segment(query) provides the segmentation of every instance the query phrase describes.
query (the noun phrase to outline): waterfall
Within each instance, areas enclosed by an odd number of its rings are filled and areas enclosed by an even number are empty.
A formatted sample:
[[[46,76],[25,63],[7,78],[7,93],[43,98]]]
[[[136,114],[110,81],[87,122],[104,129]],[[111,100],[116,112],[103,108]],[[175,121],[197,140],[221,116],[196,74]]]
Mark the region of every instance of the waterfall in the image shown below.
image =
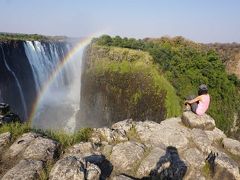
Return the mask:
[[[47,129],[63,129],[69,132],[73,132],[75,128],[76,120],[76,115],[79,109],[80,101],[81,62],[81,57],[77,56],[64,66],[54,81],[50,85],[47,90],[43,95],[44,95],[41,99],[40,106],[38,107],[36,116],[33,122],[33,126],[38,128]],[[33,73],[34,79],[38,93],[40,93],[43,87],[53,73],[69,51],[71,51],[71,45],[67,43],[44,43],[37,41],[25,41],[24,44],[25,53],[31,66]]]
[[[14,70],[13,72],[9,66],[8,66],[5,55],[2,45],[1,44],[2,56],[3,54],[3,59],[5,66],[10,73],[11,73],[15,80],[18,87],[19,92],[20,94],[21,102],[23,106],[24,112],[24,117],[27,118],[27,109],[24,96],[23,93],[22,88],[15,73],[14,74]]]
[[[13,112],[20,114],[22,118],[27,120],[33,106],[37,103],[35,116],[32,121],[32,125],[37,128],[48,129],[56,129],[65,130],[72,133],[75,129],[76,123],[76,117],[80,107],[81,66],[82,52],[77,53],[72,56],[67,56],[74,49],[74,44],[79,42],[55,41],[54,40],[45,42],[39,41],[11,41],[8,43],[3,43],[0,50],[2,54],[0,61],[2,68],[0,82],[0,100],[10,104]],[[9,77],[13,79],[11,82],[6,81],[4,77]],[[19,100],[20,104],[16,102]]]
[[[44,84],[49,78],[52,73],[53,73],[63,57],[65,56],[66,52],[62,49],[67,47],[60,47],[59,49],[55,43],[49,43],[48,46],[38,41],[25,41],[24,46],[25,52],[33,71],[36,87],[38,91],[39,92]],[[59,76],[57,81],[55,81],[55,87],[60,87],[64,86],[65,82],[64,81],[64,75],[62,72],[61,76]]]

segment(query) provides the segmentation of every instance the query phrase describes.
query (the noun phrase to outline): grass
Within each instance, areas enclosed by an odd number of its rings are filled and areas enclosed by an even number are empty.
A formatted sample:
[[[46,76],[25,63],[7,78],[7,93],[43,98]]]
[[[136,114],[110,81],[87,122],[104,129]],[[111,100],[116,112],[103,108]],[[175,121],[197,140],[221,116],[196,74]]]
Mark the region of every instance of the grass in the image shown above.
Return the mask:
[[[205,179],[212,179],[212,175],[211,168],[209,164],[209,163],[206,162],[204,166],[202,168],[202,172],[204,176],[205,177],[207,178]]]
[[[47,137],[52,139],[55,140],[61,144],[61,149],[63,149],[63,150],[68,147],[80,142],[87,142],[91,136],[93,131],[93,129],[91,128],[83,128],[78,131],[72,134],[67,133],[63,131],[48,131],[38,130],[34,130],[35,132],[40,133]]]
[[[54,166],[54,162],[50,161],[51,162],[46,162],[46,163],[42,171],[40,172],[39,177],[40,180],[48,180],[49,179],[49,175],[53,166]]]
[[[17,123],[13,123],[5,124],[0,126],[0,135],[1,133],[10,132],[11,134],[11,141],[13,141],[17,139],[17,138],[23,134],[31,131],[31,129],[28,123],[23,123],[15,122]]]
[[[11,140],[12,141],[16,140],[19,137],[23,134],[29,132],[34,132],[42,134],[42,135],[54,140],[58,141],[61,145],[62,149],[66,149],[65,148],[77,143],[82,142],[86,142],[91,137],[93,130],[94,129],[88,128],[83,128],[73,134],[69,134],[63,131],[47,131],[36,129],[32,129],[28,123],[20,123],[16,122],[18,123],[13,123],[5,124],[0,127],[0,133],[10,132],[12,137]]]
[[[130,141],[135,141],[141,143],[141,140],[136,130],[135,126],[134,126],[127,132],[127,136]]]

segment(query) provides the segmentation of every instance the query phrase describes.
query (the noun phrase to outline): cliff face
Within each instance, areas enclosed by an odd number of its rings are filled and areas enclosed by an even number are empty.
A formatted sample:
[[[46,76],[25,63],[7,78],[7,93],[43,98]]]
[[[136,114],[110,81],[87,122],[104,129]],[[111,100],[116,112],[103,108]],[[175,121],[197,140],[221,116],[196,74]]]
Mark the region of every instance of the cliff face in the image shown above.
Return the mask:
[[[122,119],[131,118],[139,120],[143,120],[147,119],[159,122],[167,117],[178,115],[180,108],[178,99],[173,88],[152,63],[152,58],[148,53],[139,51],[120,48],[114,48],[99,46],[92,44],[87,49],[84,56],[84,70],[82,76],[80,113],[79,114],[78,127],[100,127],[106,125],[110,126],[112,124]]]
[[[48,179],[52,180],[63,179],[61,180],[76,178],[82,180],[87,179],[91,180],[104,179],[120,180],[143,179],[154,179],[174,177],[178,179],[184,175],[183,180],[196,179],[212,179],[217,180],[222,179],[227,180],[231,179],[236,180],[240,179],[239,168],[240,164],[239,160],[240,156],[240,142],[226,137],[222,131],[215,127],[215,122],[209,115],[198,116],[190,112],[184,112],[182,117],[172,118],[165,120],[160,123],[151,121],[137,122],[130,119],[113,124],[110,128],[98,128],[94,129],[87,142],[80,142],[64,149],[59,142],[55,141],[40,134],[31,132],[24,134],[15,141],[11,142],[11,134],[8,132],[0,134],[0,150],[1,154],[0,173],[0,178],[4,180],[17,179]],[[214,154],[209,155],[210,161],[205,161],[211,150]],[[214,166],[214,171],[210,168]]]
[[[26,119],[29,112],[25,113],[25,109],[30,110],[33,102],[33,100],[37,93],[32,69],[25,53],[24,45],[24,41],[8,41],[10,42],[0,44],[0,67],[1,65],[0,72],[0,93],[1,101],[9,104],[16,113],[20,115],[21,119]],[[26,104],[26,109],[23,108]]]

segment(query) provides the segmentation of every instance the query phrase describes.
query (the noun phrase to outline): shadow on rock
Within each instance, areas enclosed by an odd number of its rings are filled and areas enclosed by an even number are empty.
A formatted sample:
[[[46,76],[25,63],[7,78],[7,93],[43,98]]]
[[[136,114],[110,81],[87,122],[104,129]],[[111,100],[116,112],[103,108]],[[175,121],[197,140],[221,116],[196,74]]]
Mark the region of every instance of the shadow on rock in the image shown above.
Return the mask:
[[[100,179],[103,180],[104,180],[110,176],[113,169],[113,166],[110,161],[107,160],[104,155],[98,155],[92,154],[94,155],[87,156],[84,158],[86,161],[96,165],[101,169],[101,175]]]

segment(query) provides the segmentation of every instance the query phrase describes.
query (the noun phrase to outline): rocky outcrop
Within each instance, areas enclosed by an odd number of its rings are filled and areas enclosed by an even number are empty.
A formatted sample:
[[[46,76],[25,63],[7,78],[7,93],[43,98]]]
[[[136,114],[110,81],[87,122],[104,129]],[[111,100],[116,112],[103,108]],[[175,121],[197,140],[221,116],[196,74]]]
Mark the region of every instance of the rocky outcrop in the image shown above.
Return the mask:
[[[113,147],[112,152],[110,158],[110,160],[114,167],[116,171],[124,173],[129,173],[129,171],[133,170],[136,165],[141,158],[143,157],[144,153],[144,145],[141,144],[136,142],[123,142],[125,143],[120,143]]]
[[[137,122],[129,119],[113,124],[111,128],[96,128],[88,142],[81,142],[67,148],[63,152],[60,156],[56,156],[55,151],[60,152],[60,147],[57,142],[36,133],[27,133],[18,138],[8,149],[3,153],[0,162],[0,178],[5,179],[38,179],[45,172],[49,162],[53,163],[52,168],[48,169],[49,174],[45,174],[50,180],[61,179],[84,179],[94,180],[101,179],[120,180],[148,178],[153,175],[160,162],[164,160],[164,164],[160,166],[157,172],[160,173],[171,167],[171,162],[178,162],[171,159],[166,150],[168,146],[172,146],[177,148],[179,158],[187,167],[187,171],[184,177],[184,180],[200,179],[204,180],[209,179],[217,180],[222,179],[240,180],[239,169],[239,142],[229,138],[220,130],[216,128],[209,130],[200,127],[190,128],[184,124],[182,118],[177,118],[171,118],[161,122],[160,124],[152,121]],[[216,153],[215,166],[215,171],[212,173],[209,163],[205,160],[211,151]],[[0,134],[0,136],[6,139],[3,144],[9,144],[10,133]],[[1,170],[3,164],[12,160],[16,161],[11,166],[7,166],[6,170]],[[202,116],[203,120],[209,119],[209,116]],[[188,112],[188,117],[193,117],[194,115]]]
[[[45,138],[41,137],[39,137],[32,141],[31,143],[25,150],[25,151],[23,154],[23,158],[28,159],[32,159],[44,161],[49,161],[53,160],[56,155],[59,144],[57,142],[50,139]]]
[[[43,166],[43,165],[42,161],[28,160],[21,160],[18,164],[11,169],[3,176],[2,180],[11,180],[15,179],[24,180],[34,180],[39,178],[41,170],[42,170]]]
[[[151,170],[153,170],[155,167],[160,158],[165,154],[165,150],[163,150],[163,149],[159,147],[154,147],[156,148],[153,148],[150,152],[146,157],[147,158],[144,158],[140,164],[136,173],[137,177],[141,178],[145,177],[145,176],[150,174]]]
[[[68,180],[74,179],[85,180],[85,179],[90,180],[96,180],[100,178],[101,170],[95,165],[85,161],[85,160],[82,159],[74,156],[69,156],[62,159],[57,162],[56,163],[52,169],[49,178],[51,180],[57,180],[61,179]]]
[[[205,130],[213,130],[215,127],[215,123],[214,119],[212,119],[209,115],[205,114],[201,116],[199,116],[189,111],[185,112],[184,112],[182,116],[182,122],[188,127],[193,128],[197,128]]]
[[[224,138],[223,141],[223,145],[226,150],[234,155],[235,155],[240,157],[240,142],[236,140],[229,138]]]
[[[34,133],[31,132],[29,133],[24,134],[15,141],[6,152],[5,155],[6,157],[10,158],[14,158],[18,155],[19,155],[24,152],[27,147],[35,140],[35,138],[39,137],[41,135]]]
[[[179,149],[183,149],[187,148],[189,141],[190,134],[190,130],[184,127],[182,123],[180,118],[172,118],[165,121],[164,120],[161,124],[154,122],[150,121],[138,122],[135,127],[141,141],[151,146],[159,146],[164,147],[169,146],[173,146]]]

